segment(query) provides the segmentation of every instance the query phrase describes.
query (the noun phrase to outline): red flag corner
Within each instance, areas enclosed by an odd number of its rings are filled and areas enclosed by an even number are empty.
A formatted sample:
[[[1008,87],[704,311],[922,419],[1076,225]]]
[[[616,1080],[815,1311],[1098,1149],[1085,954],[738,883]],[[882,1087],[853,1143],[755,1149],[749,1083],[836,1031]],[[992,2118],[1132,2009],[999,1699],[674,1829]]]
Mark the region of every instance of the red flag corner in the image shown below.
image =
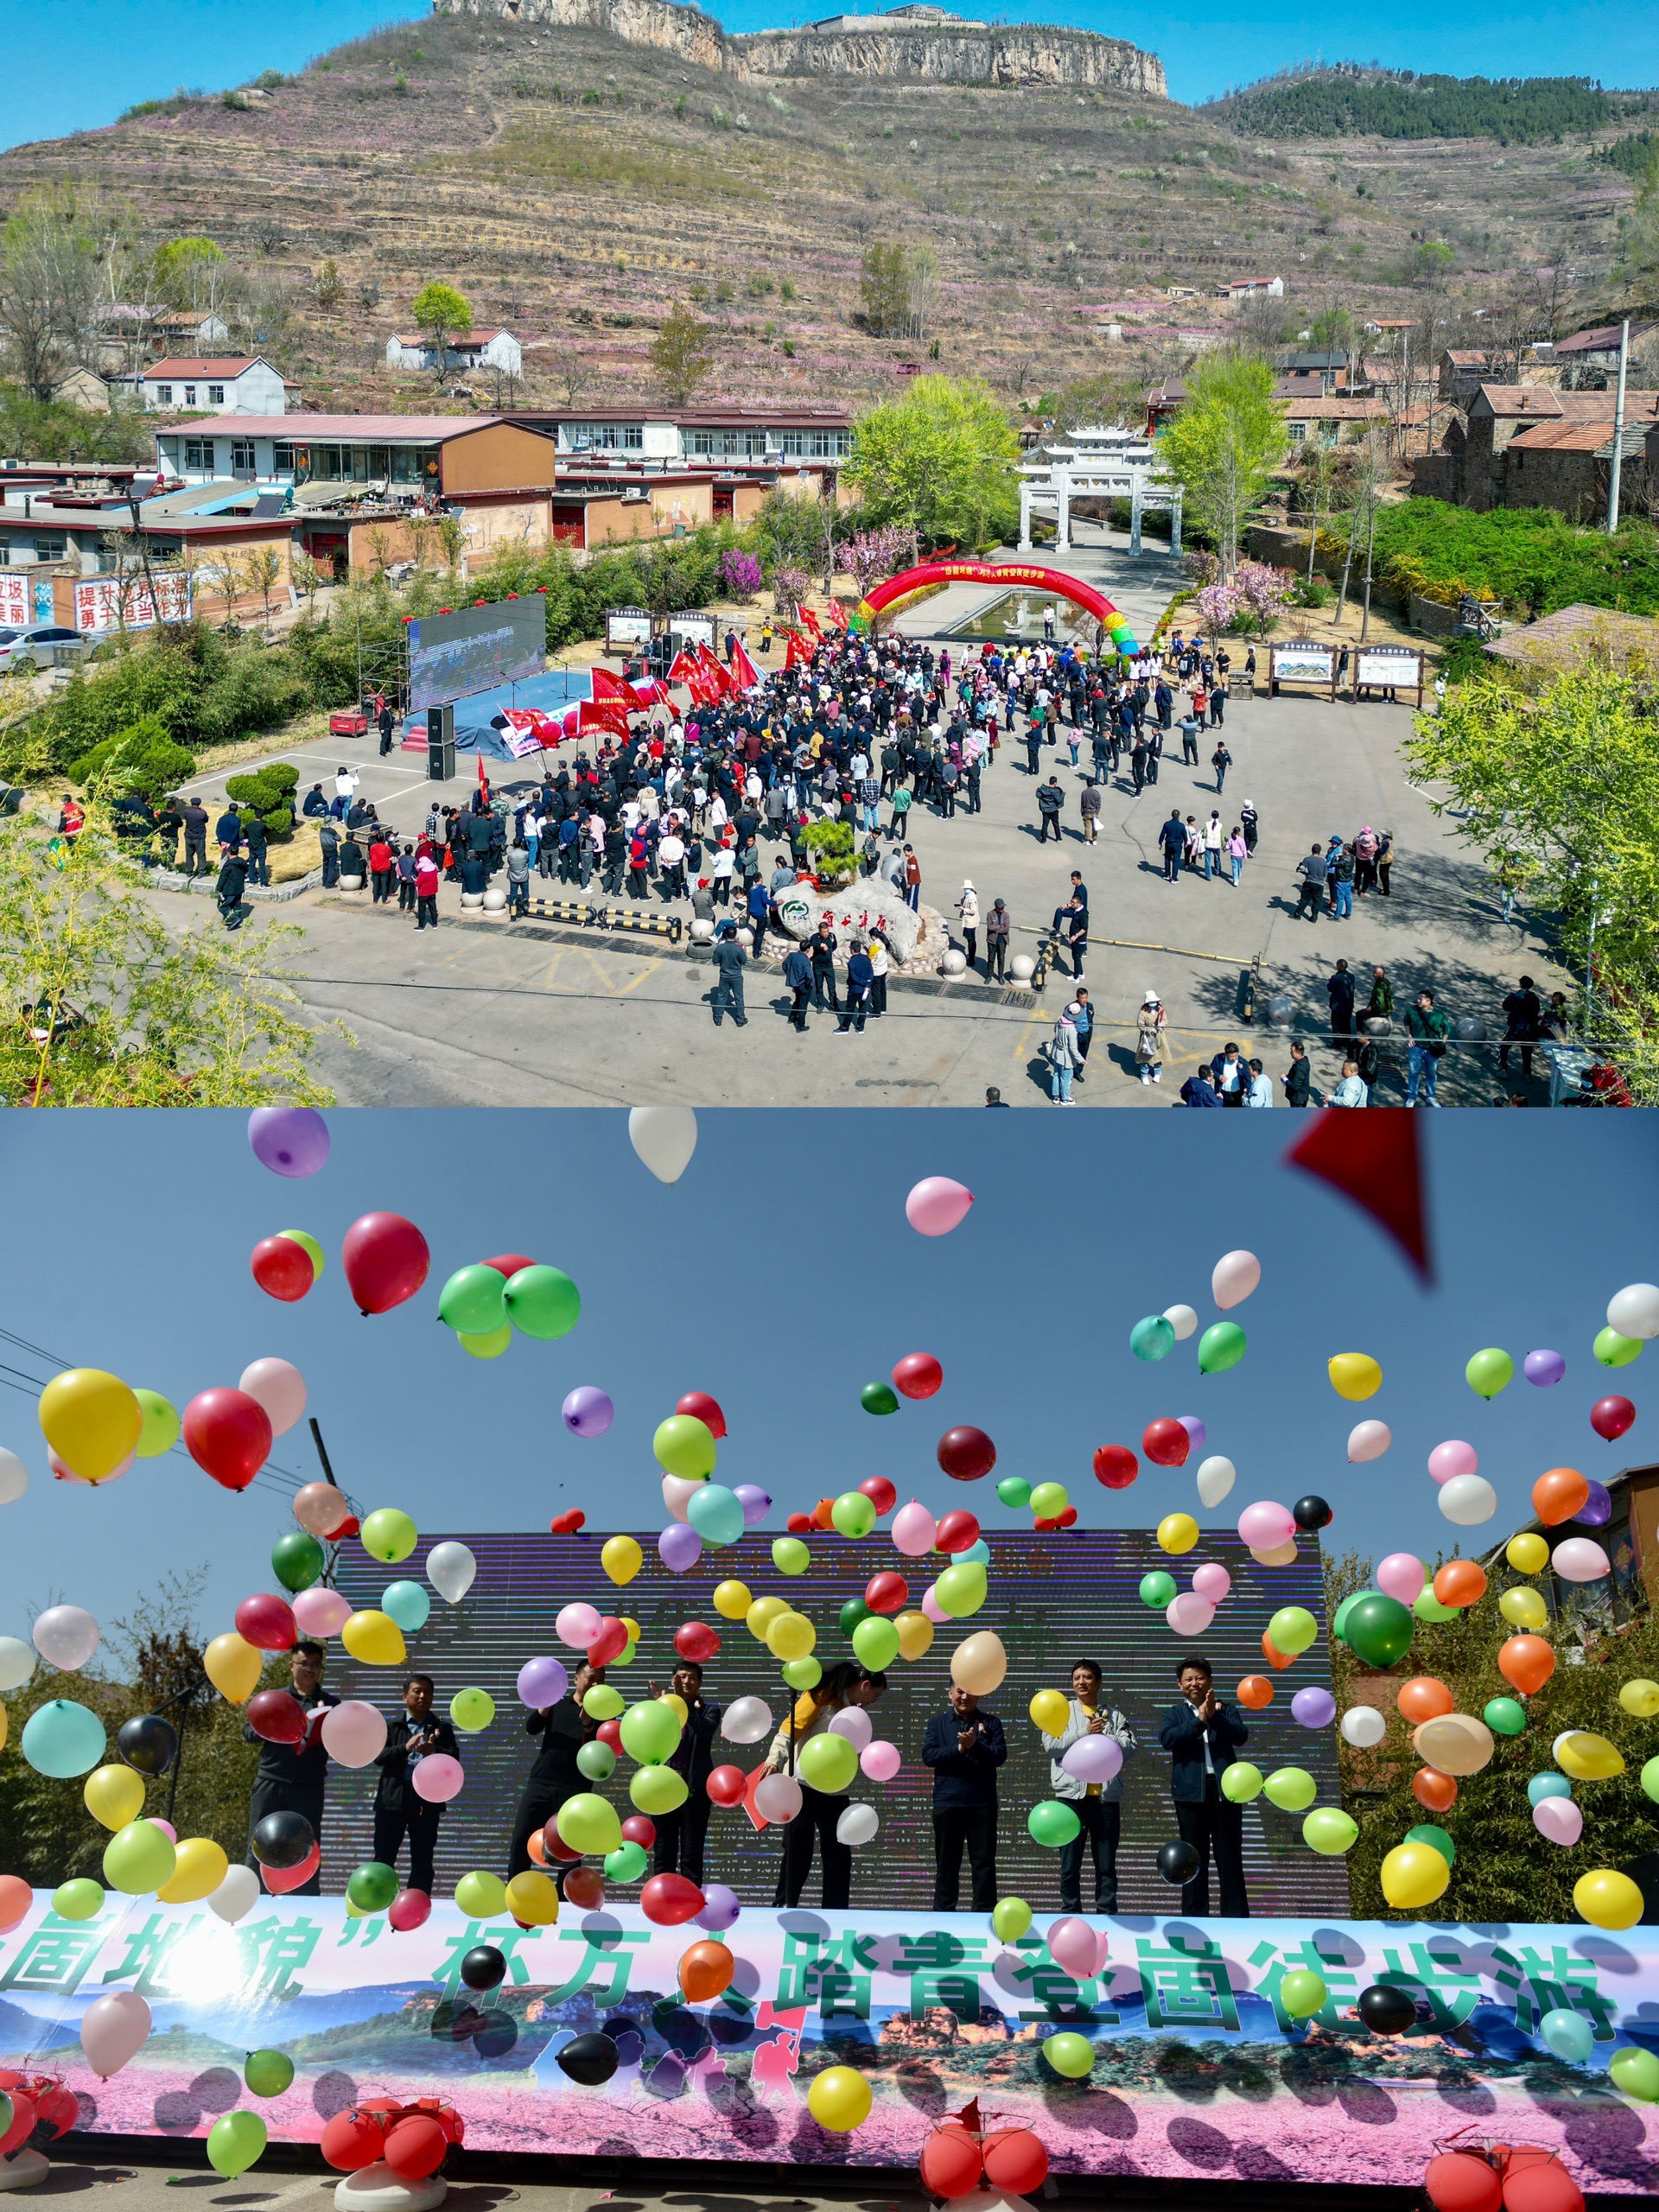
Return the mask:
[[[1419,1113],[1401,1107],[1364,1111],[1322,1111],[1285,1154],[1285,1160],[1324,1181],[1355,1203],[1393,1236],[1426,1287],[1434,1281],[1429,1239]]]

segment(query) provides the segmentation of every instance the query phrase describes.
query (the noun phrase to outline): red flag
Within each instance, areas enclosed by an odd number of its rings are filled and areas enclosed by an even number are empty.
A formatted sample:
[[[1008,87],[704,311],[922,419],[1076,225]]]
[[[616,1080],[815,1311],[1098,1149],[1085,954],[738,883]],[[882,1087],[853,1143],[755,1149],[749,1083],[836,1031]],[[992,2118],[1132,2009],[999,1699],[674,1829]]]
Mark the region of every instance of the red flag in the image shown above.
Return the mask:
[[[810,662],[811,657],[810,649],[797,630],[790,629],[787,632],[787,644],[785,664],[785,670],[799,662],[804,663]]]
[[[833,626],[844,632],[848,626],[846,613],[838,600],[831,598],[828,603],[826,610],[828,618]]]
[[[699,664],[695,654],[689,652],[683,647],[676,655],[668,672],[668,682],[672,684],[692,685],[697,674]]]
[[[734,690],[735,686],[728,673],[706,644],[700,644],[697,650],[699,664],[709,682],[713,687],[712,696],[717,698]]]
[[[488,786],[485,769],[483,754],[480,750],[476,755],[479,785],[487,796]]]
[[[755,687],[760,682],[758,672],[741,641],[735,646],[731,664],[731,673],[738,687],[747,690]]]
[[[599,702],[619,702],[629,710],[641,711],[640,703],[631,685],[601,665],[589,670],[593,699]]]
[[[1428,1237],[1419,1114],[1408,1109],[1384,1108],[1359,1115],[1344,1111],[1321,1111],[1285,1154],[1286,1160],[1325,1182],[1357,1204],[1394,1237],[1425,1285],[1434,1281]]]
[[[798,619],[803,627],[808,631],[815,641],[822,643],[823,632],[817,617],[811,609],[804,603],[800,603],[798,607]]]

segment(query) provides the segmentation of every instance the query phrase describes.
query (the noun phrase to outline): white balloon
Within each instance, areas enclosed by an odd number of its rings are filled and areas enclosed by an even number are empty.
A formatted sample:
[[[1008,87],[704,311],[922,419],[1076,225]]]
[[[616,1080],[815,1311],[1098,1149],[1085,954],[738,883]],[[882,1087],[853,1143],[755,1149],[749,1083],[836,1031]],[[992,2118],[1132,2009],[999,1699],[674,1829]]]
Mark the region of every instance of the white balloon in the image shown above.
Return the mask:
[[[145,1999],[131,1990],[101,1993],[87,2007],[79,2024],[81,2046],[88,2063],[102,2081],[118,2071],[140,2050],[151,2029],[151,2010]]]
[[[245,1916],[259,1900],[262,1893],[259,1878],[253,1869],[245,1865],[232,1865],[219,1885],[206,1899],[210,1908],[224,1923],[234,1924]]]
[[[308,1390],[302,1376],[289,1362],[276,1357],[264,1357],[252,1362],[242,1373],[238,1388],[262,1407],[270,1419],[274,1436],[286,1433],[305,1414]]]
[[[1203,1634],[1213,1621],[1216,1607],[1195,1592],[1188,1591],[1179,1594],[1166,1607],[1166,1618],[1169,1627],[1179,1636],[1192,1637]]]
[[[1350,1433],[1347,1447],[1347,1456],[1350,1463],[1363,1463],[1376,1459],[1387,1452],[1392,1443],[1391,1431],[1387,1424],[1376,1419],[1359,1422]]]
[[[658,1180],[671,1185],[678,1180],[691,1160],[698,1137],[696,1112],[687,1106],[634,1109],[629,1113],[629,1138],[636,1154]]]
[[[14,1503],[27,1491],[29,1478],[25,1464],[16,1454],[0,1446],[0,1504]]]
[[[98,1623],[85,1609],[72,1605],[57,1605],[44,1611],[35,1619],[31,1634],[39,1653],[60,1671],[72,1671],[86,1664],[97,1650],[100,1638]]]
[[[848,1707],[836,1713],[829,1723],[829,1731],[842,1737],[853,1744],[855,1750],[861,1751],[873,1738],[873,1726],[868,1713],[862,1707]]]
[[[1610,1300],[1607,1309],[1607,1324],[1618,1333],[1630,1339],[1652,1340],[1659,1337],[1659,1285],[1639,1283],[1625,1287]]]
[[[362,1768],[372,1763],[385,1748],[389,1731],[384,1717],[376,1708],[363,1700],[347,1700],[327,1710],[320,1726],[321,1739],[330,1758],[346,1768]]]
[[[1224,1311],[1246,1300],[1261,1283],[1261,1263],[1255,1255],[1242,1249],[1224,1254],[1213,1268],[1211,1281],[1212,1295],[1217,1307]]]
[[[1442,1516],[1459,1526],[1476,1526],[1490,1521],[1497,1511],[1497,1499],[1493,1484],[1479,1475],[1465,1475],[1452,1478],[1439,1488],[1438,1501]]]
[[[874,1806],[861,1802],[849,1804],[838,1818],[836,1833],[838,1840],[849,1846],[855,1847],[869,1842],[877,1834],[880,1824],[878,1813]]]
[[[0,1637],[0,1693],[6,1693],[22,1687],[32,1677],[36,1663],[35,1653],[29,1645],[16,1637]]]
[[[1178,1341],[1183,1341],[1190,1338],[1197,1330],[1198,1318],[1195,1310],[1188,1305],[1179,1304],[1164,1310],[1163,1318],[1170,1322]]]
[[[759,1696],[747,1695],[739,1698],[725,1710],[720,1730],[725,1740],[739,1744],[749,1744],[758,1741],[772,1728],[772,1717],[766,1703]]]
[[[661,1488],[664,1509],[675,1521],[689,1525],[688,1509],[690,1497],[703,1485],[702,1482],[665,1475],[662,1477]]]
[[[1382,1742],[1387,1732],[1387,1719],[1380,1710],[1366,1704],[1350,1707],[1343,1715],[1340,1723],[1340,1733],[1348,1743],[1358,1748],[1370,1748]]]
[[[1216,1507],[1231,1491],[1236,1479],[1236,1469],[1230,1459],[1217,1455],[1203,1460],[1197,1472],[1197,1485],[1201,1502],[1207,1507]]]
[[[757,1787],[754,1796],[755,1809],[767,1821],[778,1825],[786,1825],[798,1815],[804,1800],[801,1784],[791,1776],[785,1773],[768,1774]]]
[[[1590,1538],[1576,1537],[1558,1544],[1551,1557],[1551,1565],[1554,1572],[1567,1580],[1577,1583],[1592,1581],[1608,1574],[1611,1570],[1608,1556],[1602,1546]]]
[[[474,1583],[477,1570],[475,1557],[466,1545],[452,1541],[441,1543],[433,1548],[426,1560],[426,1577],[445,1601],[452,1605],[459,1603]]]

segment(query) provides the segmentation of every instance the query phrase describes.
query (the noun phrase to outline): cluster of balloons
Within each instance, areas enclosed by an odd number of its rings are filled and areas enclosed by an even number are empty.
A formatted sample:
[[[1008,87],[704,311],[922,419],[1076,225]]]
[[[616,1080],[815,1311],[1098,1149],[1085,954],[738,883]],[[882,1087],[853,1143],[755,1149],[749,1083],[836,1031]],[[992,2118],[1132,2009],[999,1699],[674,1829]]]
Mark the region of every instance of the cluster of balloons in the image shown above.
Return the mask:
[[[289,1229],[263,1238],[254,1247],[250,1258],[250,1270],[257,1285],[268,1295],[282,1302],[295,1303],[308,1295],[324,1271],[325,1255],[320,1242],[307,1231]]]
[[[1230,1592],[1232,1580],[1227,1569],[1216,1562],[1205,1562],[1193,1569],[1188,1591],[1179,1592],[1174,1578],[1165,1570],[1152,1570],[1141,1578],[1138,1591],[1142,1603],[1154,1611],[1161,1611],[1173,1632],[1185,1638],[1203,1633],[1212,1623],[1217,1609]],[[1171,1531],[1168,1522],[1190,1516],[1169,1516],[1160,1527],[1160,1541],[1166,1551],[1186,1550],[1185,1531]],[[1165,1541],[1170,1535],[1179,1535],[1179,1542]]]
[[[402,2183],[419,2182],[436,2173],[451,2145],[464,2141],[464,2123],[455,2107],[439,2099],[424,2099],[405,2105],[391,2097],[371,2098],[332,2117],[325,2126],[319,2145],[325,2161],[337,2171],[354,2174],[382,2161]]]
[[[169,1450],[180,1435],[180,1416],[160,1393],[130,1387],[124,1380],[102,1370],[79,1367],[60,1372],[41,1391],[37,1416],[48,1447],[48,1464],[55,1478],[92,1487],[119,1478],[140,1458],[157,1457]],[[22,1495],[28,1473],[16,1455],[7,1452],[0,1475],[0,1493],[8,1503]]]
[[[505,1254],[460,1268],[448,1279],[439,1296],[439,1319],[457,1335],[462,1348],[474,1357],[492,1360],[506,1351],[515,1332],[539,1340],[556,1340],[571,1332],[580,1318],[581,1297],[576,1284],[561,1270],[517,1254]],[[603,1402],[607,1416],[596,1425],[588,1414],[589,1426],[575,1433],[600,1433],[609,1426],[613,1409],[601,1391],[592,1395]]]

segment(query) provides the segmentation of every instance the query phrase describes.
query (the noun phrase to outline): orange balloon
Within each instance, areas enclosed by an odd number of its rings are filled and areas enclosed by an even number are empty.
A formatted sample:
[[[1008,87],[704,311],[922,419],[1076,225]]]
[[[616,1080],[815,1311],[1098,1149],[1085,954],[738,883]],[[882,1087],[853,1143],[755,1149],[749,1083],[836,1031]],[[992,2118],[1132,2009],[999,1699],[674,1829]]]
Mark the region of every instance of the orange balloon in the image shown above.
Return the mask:
[[[1542,1637],[1529,1634],[1519,1634],[1508,1638],[1499,1648],[1497,1663],[1500,1670],[1513,1687],[1527,1696],[1535,1694],[1550,1680],[1555,1667],[1555,1656],[1551,1645]]]
[[[815,1505],[810,1517],[814,1529],[827,1532],[833,1530],[833,1499],[825,1497],[820,1498]]]
[[[1274,1687],[1270,1681],[1261,1675],[1251,1675],[1242,1679],[1236,1687],[1236,1696],[1239,1704],[1251,1710],[1262,1710],[1272,1703],[1274,1694]]]
[[[542,1832],[538,1829],[532,1832],[527,1841],[527,1849],[531,1860],[538,1866],[545,1866],[546,1863]]]
[[[719,1996],[728,1986],[734,1972],[735,1958],[728,1946],[715,1941],[702,1941],[690,1946],[678,1962],[678,1981],[687,2001],[696,2004]]]
[[[1414,1796],[1427,1810],[1445,1813],[1456,1802],[1459,1788],[1455,1778],[1432,1767],[1424,1767],[1413,1777],[1411,1786]]]
[[[1264,1630],[1262,1634],[1261,1643],[1264,1657],[1275,1671],[1281,1671],[1294,1664],[1294,1655],[1287,1655],[1280,1651],[1271,1643],[1268,1632]]]
[[[1554,1526],[1573,1518],[1587,1501],[1591,1491],[1587,1479],[1577,1470],[1563,1467],[1548,1470],[1534,1483],[1531,1497],[1537,1517],[1547,1526]]]
[[[1399,1711],[1407,1720],[1414,1725],[1455,1711],[1455,1696],[1444,1683],[1433,1677],[1416,1677],[1400,1685],[1396,1700]]]
[[[1446,1562],[1435,1572],[1433,1583],[1433,1596],[1438,1603],[1450,1607],[1464,1608],[1477,1603],[1487,1590],[1487,1579],[1483,1569],[1473,1560],[1459,1559]]]

